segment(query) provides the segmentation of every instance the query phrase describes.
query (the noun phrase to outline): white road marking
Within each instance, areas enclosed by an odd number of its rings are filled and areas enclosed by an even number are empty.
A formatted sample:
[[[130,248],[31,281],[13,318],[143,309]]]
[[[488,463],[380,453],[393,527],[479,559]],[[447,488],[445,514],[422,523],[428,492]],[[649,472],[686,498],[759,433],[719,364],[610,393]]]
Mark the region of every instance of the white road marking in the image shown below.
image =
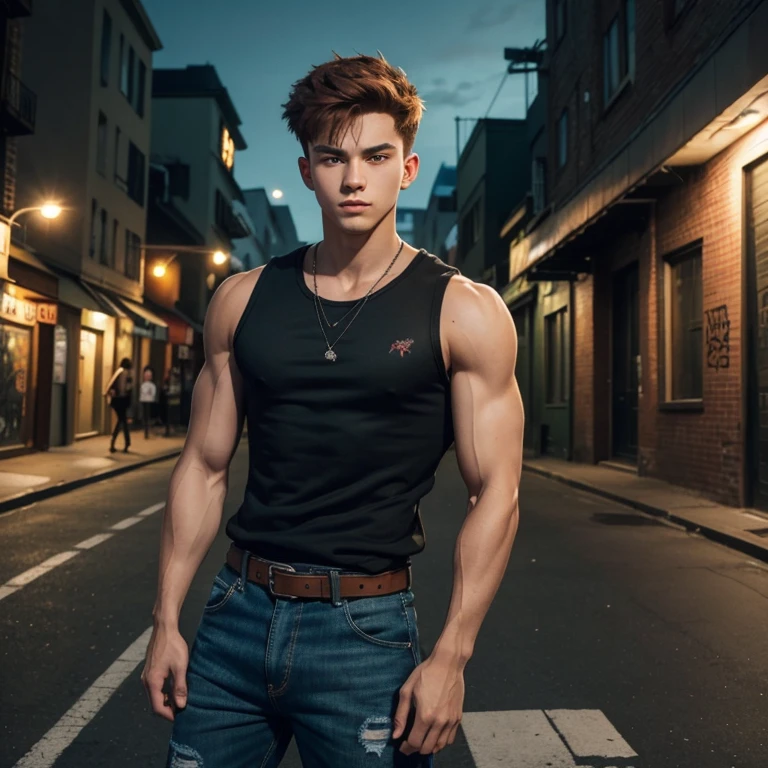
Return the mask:
[[[111,526],[111,530],[123,530],[142,521],[143,518],[139,517],[128,517]]]
[[[80,554],[80,551],[64,551],[50,558],[39,565],[20,574],[7,582],[4,586],[21,587],[26,585],[61,564]]]
[[[76,548],[81,549],[90,549],[111,538],[115,534],[111,533],[105,533],[103,534],[98,534],[75,545]]]
[[[621,736],[602,711],[585,709],[579,710],[556,709],[545,711],[574,754],[580,758],[598,757],[603,758],[631,758],[639,756]]]
[[[91,537],[75,545],[75,550],[65,551],[57,554],[40,564],[16,576],[0,586],[0,601],[51,570],[55,567],[68,561],[83,551],[94,547],[112,537],[114,533],[103,533]],[[135,516],[129,517],[112,526],[110,530],[117,531],[129,528],[165,506],[165,502],[160,502],[144,509]]]
[[[50,768],[84,728],[95,716],[114,693],[144,659],[153,627],[149,627],[88,689],[81,697],[24,757],[15,764],[14,768]]]
[[[150,515],[159,510],[165,507],[166,502],[160,502],[149,507],[136,514],[140,517],[145,517]]]
[[[595,757],[604,766],[607,759],[616,761],[621,768],[632,768],[626,758],[637,758],[636,754],[610,723],[601,710],[523,710],[476,712],[464,712],[461,726],[468,743],[476,768],[501,768],[514,764],[516,768],[540,768],[545,765],[551,768],[586,768],[589,758]]]

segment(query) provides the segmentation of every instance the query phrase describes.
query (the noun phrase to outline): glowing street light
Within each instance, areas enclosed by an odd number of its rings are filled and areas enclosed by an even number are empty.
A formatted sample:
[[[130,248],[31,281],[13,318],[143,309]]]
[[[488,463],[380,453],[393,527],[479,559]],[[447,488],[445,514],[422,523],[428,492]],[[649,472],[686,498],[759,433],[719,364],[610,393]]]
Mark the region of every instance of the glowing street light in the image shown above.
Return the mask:
[[[212,257],[214,264],[220,265],[225,263],[228,257],[222,250],[218,250],[214,252]]]
[[[170,251],[174,251],[170,258],[164,261],[158,261],[152,267],[152,272],[153,276],[160,278],[164,277],[167,272],[167,268],[180,252],[187,252],[207,254],[212,254],[212,259],[215,265],[220,265],[226,263],[230,255],[221,250],[212,251],[212,249],[202,246],[164,245],[141,245],[143,251],[155,250]]]
[[[19,215],[32,211],[39,211],[46,219],[53,219],[58,217],[63,210],[61,206],[52,202],[47,202],[39,206],[31,206],[22,208],[13,213],[9,218],[0,215],[0,219],[6,226],[0,227],[0,279],[12,283],[17,282],[8,275],[8,263],[10,251],[11,233],[11,229]]]
[[[276,199],[280,199],[282,198],[284,193],[280,189],[276,189],[272,191],[272,197]]]

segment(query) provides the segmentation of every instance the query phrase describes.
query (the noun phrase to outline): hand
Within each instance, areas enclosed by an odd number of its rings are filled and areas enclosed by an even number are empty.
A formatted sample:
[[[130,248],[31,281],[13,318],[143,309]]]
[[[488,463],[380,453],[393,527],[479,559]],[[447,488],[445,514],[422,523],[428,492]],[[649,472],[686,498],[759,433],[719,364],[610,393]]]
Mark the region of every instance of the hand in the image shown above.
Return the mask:
[[[177,629],[172,630],[156,624],[148,645],[145,666],[141,676],[142,682],[147,692],[153,713],[170,721],[174,720],[176,710],[186,707],[187,697],[186,674],[189,654],[187,645]],[[164,693],[163,688],[169,676],[172,693]]]
[[[431,656],[415,669],[401,688],[399,701],[394,720],[393,738],[399,738],[404,732],[411,707],[415,707],[415,718],[409,734],[400,747],[400,751],[408,755],[418,751],[425,755],[438,752],[448,744],[452,744],[461,721],[465,688],[462,668],[453,662]]]

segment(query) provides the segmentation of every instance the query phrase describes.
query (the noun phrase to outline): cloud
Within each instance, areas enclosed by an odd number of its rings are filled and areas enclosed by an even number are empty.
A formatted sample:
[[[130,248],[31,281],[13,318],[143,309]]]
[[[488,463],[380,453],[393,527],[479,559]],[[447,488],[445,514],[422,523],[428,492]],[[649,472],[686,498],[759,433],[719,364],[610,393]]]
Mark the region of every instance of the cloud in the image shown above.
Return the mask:
[[[488,2],[476,8],[470,18],[466,27],[467,31],[475,31],[497,26],[506,23],[516,16],[519,9],[518,3],[510,3],[500,6],[495,6]]]
[[[501,75],[495,73],[484,78],[473,81],[462,80],[451,88],[443,87],[438,87],[420,94],[428,109],[432,107],[444,106],[461,107],[478,100],[486,94],[486,86],[492,80],[498,82]],[[444,82],[444,78],[438,78]]]

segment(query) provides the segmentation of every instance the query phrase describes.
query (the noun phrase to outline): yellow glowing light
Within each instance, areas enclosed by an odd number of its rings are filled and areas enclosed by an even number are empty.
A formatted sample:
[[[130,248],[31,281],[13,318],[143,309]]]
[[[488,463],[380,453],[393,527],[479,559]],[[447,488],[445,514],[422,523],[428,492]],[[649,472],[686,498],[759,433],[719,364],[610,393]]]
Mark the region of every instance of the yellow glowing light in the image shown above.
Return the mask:
[[[56,218],[60,215],[62,211],[61,207],[55,204],[51,203],[45,203],[40,209],[41,215],[48,219],[52,219]]]
[[[214,264],[220,265],[226,262],[228,257],[223,251],[217,250],[213,255],[213,260]]]
[[[153,270],[153,275],[159,278],[163,277],[166,273],[166,267],[163,263],[159,263],[154,265]]]
[[[273,198],[277,199],[281,199],[283,196],[283,191],[279,189],[274,189],[272,193]]]
[[[234,164],[235,146],[234,141],[226,127],[223,127],[221,139],[221,158],[227,168],[231,170]]]

